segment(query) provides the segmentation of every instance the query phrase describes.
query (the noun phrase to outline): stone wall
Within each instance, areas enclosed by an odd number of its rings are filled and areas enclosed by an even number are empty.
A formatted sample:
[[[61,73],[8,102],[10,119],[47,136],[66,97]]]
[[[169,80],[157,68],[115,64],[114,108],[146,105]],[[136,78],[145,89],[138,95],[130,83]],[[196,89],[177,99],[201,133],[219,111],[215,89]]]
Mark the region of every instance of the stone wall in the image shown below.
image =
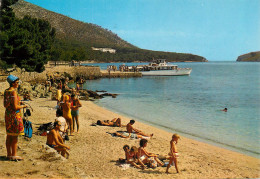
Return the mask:
[[[47,75],[62,75],[65,73],[72,77],[74,79],[76,79],[77,76],[82,76],[86,79],[93,79],[100,78],[101,76],[100,67],[80,66],[75,67],[63,66],[58,66],[54,67],[50,67],[46,68],[44,72],[40,73],[34,72],[23,72],[21,69],[17,68],[12,72],[10,74],[14,75],[19,77],[21,81],[31,81],[42,82],[46,80],[47,79]]]

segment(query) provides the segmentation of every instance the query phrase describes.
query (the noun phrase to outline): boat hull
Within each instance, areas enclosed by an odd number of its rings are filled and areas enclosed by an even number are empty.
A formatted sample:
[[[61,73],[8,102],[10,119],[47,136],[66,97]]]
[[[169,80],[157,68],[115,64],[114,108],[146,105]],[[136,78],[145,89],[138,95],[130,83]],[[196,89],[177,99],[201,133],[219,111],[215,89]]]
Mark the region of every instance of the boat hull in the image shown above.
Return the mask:
[[[190,75],[190,74],[192,70],[193,69],[177,69],[179,70],[175,69],[177,70],[157,70],[145,71],[141,71],[142,75],[145,76],[179,76]]]

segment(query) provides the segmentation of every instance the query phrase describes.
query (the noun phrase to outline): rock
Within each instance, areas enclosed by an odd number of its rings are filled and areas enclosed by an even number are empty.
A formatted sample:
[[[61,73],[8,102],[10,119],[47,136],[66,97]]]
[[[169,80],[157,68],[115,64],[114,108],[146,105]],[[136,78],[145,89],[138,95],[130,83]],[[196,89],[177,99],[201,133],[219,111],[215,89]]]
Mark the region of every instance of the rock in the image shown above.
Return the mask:
[[[89,90],[86,91],[89,93],[89,97],[93,97],[95,99],[99,99],[103,98],[103,96],[98,94],[99,93]]]
[[[101,95],[104,96],[112,96],[112,98],[116,98],[116,97],[118,94],[105,93]]]
[[[88,101],[89,99],[89,97],[87,96],[82,96],[78,99],[80,100],[84,100]]]
[[[78,93],[80,93],[80,96],[90,96],[90,95],[87,91],[83,90],[82,90]]]
[[[102,90],[96,90],[96,92],[104,92],[104,93],[108,91]]]

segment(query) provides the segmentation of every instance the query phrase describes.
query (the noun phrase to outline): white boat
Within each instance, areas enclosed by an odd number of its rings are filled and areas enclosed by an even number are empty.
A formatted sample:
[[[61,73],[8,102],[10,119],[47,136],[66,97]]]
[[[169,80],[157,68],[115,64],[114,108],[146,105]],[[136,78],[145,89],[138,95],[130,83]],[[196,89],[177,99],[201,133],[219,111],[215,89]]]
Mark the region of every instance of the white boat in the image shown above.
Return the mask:
[[[190,74],[192,70],[191,68],[178,68],[178,66],[176,65],[168,65],[164,59],[163,59],[154,60],[154,61],[148,65],[139,66],[137,67],[140,72],[141,72],[143,76],[177,76],[190,75]]]

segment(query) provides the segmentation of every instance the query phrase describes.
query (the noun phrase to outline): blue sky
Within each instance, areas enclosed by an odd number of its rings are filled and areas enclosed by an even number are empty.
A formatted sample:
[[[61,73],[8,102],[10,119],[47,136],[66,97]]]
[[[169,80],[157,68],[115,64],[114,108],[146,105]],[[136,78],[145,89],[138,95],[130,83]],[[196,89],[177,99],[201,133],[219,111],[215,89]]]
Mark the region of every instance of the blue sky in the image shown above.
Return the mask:
[[[84,22],[93,23],[110,30],[115,33],[123,39],[140,48],[152,50],[189,53],[200,55],[211,61],[235,61],[239,55],[254,51],[260,51],[260,0],[25,0],[47,9],[70,17]]]

